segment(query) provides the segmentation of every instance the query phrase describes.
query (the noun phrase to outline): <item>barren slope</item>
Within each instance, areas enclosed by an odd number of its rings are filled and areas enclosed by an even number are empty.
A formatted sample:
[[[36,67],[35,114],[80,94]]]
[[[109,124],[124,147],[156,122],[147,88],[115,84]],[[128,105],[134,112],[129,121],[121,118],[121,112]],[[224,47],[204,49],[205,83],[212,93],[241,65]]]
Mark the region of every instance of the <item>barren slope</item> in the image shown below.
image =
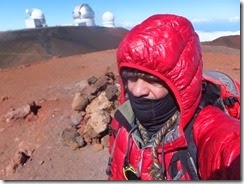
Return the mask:
[[[122,28],[89,27],[53,27],[33,29],[26,29],[14,31],[0,32],[0,68],[6,68],[25,64],[29,64],[47,59],[54,57],[69,56],[77,54],[82,54],[99,51],[110,49],[116,49],[119,43],[124,36],[128,31]]]

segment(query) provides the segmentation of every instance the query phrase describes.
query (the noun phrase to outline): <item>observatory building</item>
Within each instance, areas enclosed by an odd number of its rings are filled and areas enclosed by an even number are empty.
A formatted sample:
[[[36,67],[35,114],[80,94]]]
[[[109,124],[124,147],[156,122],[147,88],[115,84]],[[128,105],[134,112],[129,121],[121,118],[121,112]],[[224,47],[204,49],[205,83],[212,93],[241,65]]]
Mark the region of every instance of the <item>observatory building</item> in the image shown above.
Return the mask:
[[[47,26],[44,14],[43,13],[41,10],[35,8],[33,9],[26,9],[26,13],[30,14],[29,15],[29,17],[25,19],[26,28],[32,28],[43,27],[47,27]]]
[[[114,20],[114,16],[110,11],[106,11],[102,16],[103,26],[106,27],[115,27]]]
[[[73,13],[74,24],[77,26],[95,26],[95,22],[94,20],[95,14],[94,12],[89,5],[84,3],[85,4],[75,6]]]

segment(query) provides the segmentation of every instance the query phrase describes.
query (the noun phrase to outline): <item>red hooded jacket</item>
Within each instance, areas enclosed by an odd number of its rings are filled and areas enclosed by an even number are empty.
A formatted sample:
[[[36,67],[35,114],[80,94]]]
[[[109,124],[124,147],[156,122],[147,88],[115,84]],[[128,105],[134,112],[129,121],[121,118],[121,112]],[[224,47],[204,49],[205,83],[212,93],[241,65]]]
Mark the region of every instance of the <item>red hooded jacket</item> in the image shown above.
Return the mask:
[[[174,15],[166,14],[162,15],[158,14],[150,17],[132,29],[121,42],[118,48],[117,54],[117,58],[119,73],[123,67],[135,68],[153,75],[163,80],[169,87],[174,95],[179,107],[180,115],[177,122],[177,128],[168,137],[164,142],[164,147],[160,146],[158,150],[159,161],[162,162],[162,149],[166,172],[166,177],[169,181],[173,179],[169,171],[170,162],[173,154],[180,149],[187,146],[186,139],[183,131],[186,126],[194,115],[200,101],[202,88],[202,56],[199,38],[190,22],[183,17]],[[193,126],[193,135],[198,152],[197,158],[199,175],[201,180],[222,179],[240,179],[240,125],[238,120],[227,115],[217,108],[209,105],[204,108],[199,114],[195,120]],[[141,180],[152,180],[148,170],[152,162],[151,147],[140,148],[132,135],[128,137],[128,132],[115,117],[111,125],[112,129],[116,130],[116,133],[112,134],[110,138],[110,143],[111,165],[109,168],[111,173],[110,180],[124,180],[123,169],[122,171],[128,143],[131,145],[128,154],[129,161],[139,174]],[[124,85],[121,79],[121,104],[125,106],[125,92]],[[183,173],[178,180],[189,180],[190,178],[187,173]],[[180,163],[176,163],[178,168],[182,167]]]

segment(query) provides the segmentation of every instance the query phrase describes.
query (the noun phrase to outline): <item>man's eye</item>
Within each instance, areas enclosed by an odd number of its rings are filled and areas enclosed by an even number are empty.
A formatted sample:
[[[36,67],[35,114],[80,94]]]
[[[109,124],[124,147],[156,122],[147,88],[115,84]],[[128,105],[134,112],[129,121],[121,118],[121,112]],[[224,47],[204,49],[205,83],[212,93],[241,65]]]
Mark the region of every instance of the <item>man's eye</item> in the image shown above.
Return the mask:
[[[162,83],[156,82],[151,82],[150,84],[157,87],[163,87]]]
[[[138,77],[129,77],[127,78],[128,82],[136,82],[138,79]]]

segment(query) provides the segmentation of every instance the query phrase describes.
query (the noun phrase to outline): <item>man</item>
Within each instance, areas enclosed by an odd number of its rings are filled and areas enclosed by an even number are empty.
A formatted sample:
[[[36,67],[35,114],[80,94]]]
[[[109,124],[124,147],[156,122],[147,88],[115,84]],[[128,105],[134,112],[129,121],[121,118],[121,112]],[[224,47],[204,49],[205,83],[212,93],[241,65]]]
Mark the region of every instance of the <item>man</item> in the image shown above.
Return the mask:
[[[195,179],[192,175],[193,170],[197,179],[208,180],[240,179],[240,127],[239,120],[231,117],[216,107],[209,105],[203,108],[194,120],[193,128],[193,138],[197,148],[197,166],[192,163],[192,169],[186,169],[185,164],[174,158],[176,153],[188,147],[184,130],[195,115],[200,103],[202,88],[202,56],[199,38],[190,22],[186,18],[179,16],[167,14],[158,14],[150,17],[132,29],[122,41],[118,48],[117,55],[117,59],[119,71],[121,78],[121,105],[116,112],[111,125],[112,131],[110,139],[110,150],[111,158],[109,164],[108,171],[110,180],[188,180]],[[189,163],[192,159],[189,155]]]

